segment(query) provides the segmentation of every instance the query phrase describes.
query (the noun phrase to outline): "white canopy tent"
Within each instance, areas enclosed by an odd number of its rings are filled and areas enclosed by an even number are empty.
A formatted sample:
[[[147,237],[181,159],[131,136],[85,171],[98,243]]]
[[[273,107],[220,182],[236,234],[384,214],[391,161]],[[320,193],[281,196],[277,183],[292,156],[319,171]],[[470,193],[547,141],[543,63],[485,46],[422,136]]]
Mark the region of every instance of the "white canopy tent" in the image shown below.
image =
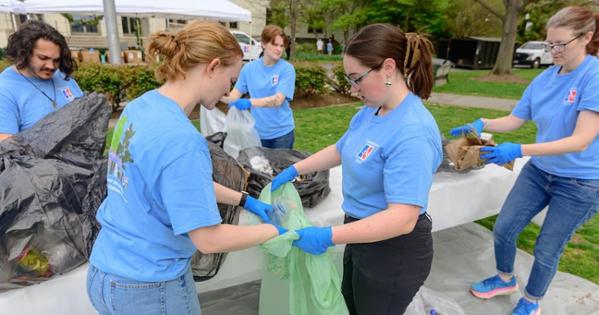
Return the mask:
[[[16,30],[17,24],[16,26],[15,14],[24,14],[26,13],[24,3],[20,1],[12,0],[0,0],[0,12],[9,13],[11,14],[11,17],[13,30]]]
[[[142,0],[114,0],[116,13],[120,15],[133,15],[143,17],[172,16],[204,17],[224,21],[251,21],[251,12],[229,1],[225,0],[214,1],[208,0],[156,0],[152,1]],[[62,0],[58,1],[36,0],[25,0],[24,6],[28,13],[77,13],[100,14],[104,13],[103,0]]]
[[[24,0],[24,10],[28,13],[68,13],[91,14],[103,14],[106,20],[111,56],[111,60],[120,62],[120,48],[118,44],[118,32],[116,28],[116,19],[115,14],[124,15],[133,15],[137,17],[161,17],[176,16],[189,18],[196,17],[201,17],[223,21],[238,21],[251,22],[251,12],[227,0],[155,0],[151,2],[144,0],[62,0],[58,1],[38,0]]]

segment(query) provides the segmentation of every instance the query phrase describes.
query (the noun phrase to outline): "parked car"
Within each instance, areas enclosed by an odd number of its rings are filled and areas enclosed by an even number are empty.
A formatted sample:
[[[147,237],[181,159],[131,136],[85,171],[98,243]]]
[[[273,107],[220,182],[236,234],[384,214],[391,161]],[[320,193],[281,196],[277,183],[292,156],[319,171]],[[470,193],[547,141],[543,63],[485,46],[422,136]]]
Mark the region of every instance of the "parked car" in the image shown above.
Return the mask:
[[[514,58],[514,65],[527,65],[533,68],[537,68],[543,65],[551,65],[553,61],[550,53],[545,51],[542,41],[529,41],[517,49]]]
[[[257,59],[262,51],[261,43],[258,41],[250,37],[247,33],[239,31],[233,31],[233,30],[229,32],[231,32],[234,36],[239,44],[244,54],[243,59],[244,61],[248,61],[252,60]]]

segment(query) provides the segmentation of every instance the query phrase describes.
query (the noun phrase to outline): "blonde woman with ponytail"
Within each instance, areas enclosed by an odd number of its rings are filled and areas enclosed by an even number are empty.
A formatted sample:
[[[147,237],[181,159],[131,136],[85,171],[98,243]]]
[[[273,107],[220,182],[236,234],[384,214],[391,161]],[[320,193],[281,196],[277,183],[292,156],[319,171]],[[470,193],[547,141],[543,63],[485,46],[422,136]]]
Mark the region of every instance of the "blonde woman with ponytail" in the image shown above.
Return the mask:
[[[188,116],[198,103],[210,109],[229,91],[241,68],[242,51],[233,36],[220,24],[208,22],[193,22],[176,34],[160,33],[153,35],[148,53],[162,60],[156,71],[157,78],[166,81],[160,88],[148,92],[128,104],[117,122],[110,147],[108,165],[107,196],[98,210],[97,218],[101,228],[92,251],[87,283],[88,296],[99,314],[151,314],[196,315],[201,313],[190,265],[191,257],[196,250],[206,253],[226,252],[247,248],[264,242],[284,232],[282,228],[267,224],[244,226],[222,224],[216,202],[242,206],[268,222],[267,213],[273,208],[243,193],[237,192],[212,182],[212,167],[207,142],[190,122]]]
[[[332,227],[310,227],[297,231],[301,238],[293,244],[306,252],[319,255],[335,244],[347,244],[345,251],[342,291],[351,314],[402,314],[430,272],[433,255],[431,228],[431,219],[426,213],[429,193],[434,174],[442,159],[442,149],[439,129],[434,119],[421,100],[429,97],[432,87],[432,43],[422,35],[404,32],[395,26],[384,24],[373,24],[363,28],[353,36],[345,48],[343,62],[347,81],[352,85],[352,91],[360,96],[365,106],[353,117],[345,134],[334,144],[284,170],[273,181],[273,190],[299,175],[342,165],[343,202],[341,206],[346,215],[345,224]]]
[[[470,290],[473,295],[482,299],[489,299],[499,295],[508,295],[518,292],[519,288],[514,269],[516,242],[520,233],[533,217],[548,206],[548,211],[535,245],[534,255],[535,259],[522,297],[511,314],[541,315],[540,301],[547,291],[557,269],[560,257],[569,240],[577,229],[596,214],[599,209],[599,59],[595,56],[599,49],[599,14],[577,5],[561,9],[547,21],[545,49],[552,54],[554,64],[533,80],[510,115],[494,119],[479,118],[476,122],[452,129],[451,134],[458,135],[470,130],[479,133],[483,130],[494,132],[507,132],[518,129],[529,119],[537,126],[536,144],[503,143],[496,147],[489,148],[482,157],[499,166],[522,156],[532,156],[523,167],[494,224],[496,274],[473,284]]]

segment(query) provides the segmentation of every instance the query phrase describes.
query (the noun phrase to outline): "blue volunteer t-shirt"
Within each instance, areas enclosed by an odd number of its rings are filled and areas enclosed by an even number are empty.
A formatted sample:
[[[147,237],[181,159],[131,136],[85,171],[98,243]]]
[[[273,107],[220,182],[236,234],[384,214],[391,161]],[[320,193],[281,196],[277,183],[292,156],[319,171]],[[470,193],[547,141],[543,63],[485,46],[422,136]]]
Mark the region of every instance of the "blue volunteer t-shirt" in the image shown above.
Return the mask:
[[[110,146],[107,183],[108,193],[97,213],[97,219],[102,226],[90,257],[91,263],[105,272],[140,281],[165,281],[174,279],[186,272],[190,265],[190,259],[196,250],[187,233],[197,228],[219,224],[221,219],[216,202],[212,178],[212,165],[209,151],[206,141],[191,123],[181,108],[172,100],[153,89],[127,105],[114,129],[113,140]]]
[[[66,81],[62,72],[56,71],[51,80],[43,80],[33,77],[29,79],[31,83],[19,73],[10,66],[5,69],[0,75],[0,133],[9,134],[15,134],[31,127],[38,121],[50,113],[74,100],[74,99],[84,95],[73,78]],[[32,83],[53,100],[55,95],[57,108],[53,108],[51,101],[32,85]]]
[[[571,136],[575,128],[578,116],[581,111],[587,111],[599,112],[599,59],[588,54],[581,65],[571,72],[559,75],[560,66],[553,66],[544,71],[534,79],[525,91],[522,98],[512,112],[513,115],[522,119],[534,121],[538,129],[536,143],[550,142]],[[592,143],[586,150],[581,152],[547,156],[535,156],[531,158],[533,164],[546,172],[559,176],[586,179],[599,179],[599,136]]]
[[[289,133],[295,128],[293,116],[289,103],[293,98],[295,86],[295,71],[293,65],[284,60],[280,60],[272,66],[268,66],[264,65],[262,57],[249,63],[243,67],[236,83],[235,88],[243,94],[248,93],[248,91],[251,98],[261,98],[271,96],[280,92],[284,95],[286,99],[280,106],[272,107],[252,107],[251,112],[256,122],[255,127],[261,139],[267,140],[277,138]]]
[[[350,216],[356,218],[364,218],[386,209],[390,203],[415,205],[421,208],[420,213],[426,212],[429,194],[434,174],[441,163],[443,154],[439,129],[433,117],[416,95],[409,93],[399,106],[384,116],[375,116],[377,109],[365,106],[353,118],[347,131],[337,143],[336,147],[341,156],[342,164],[342,188],[344,199],[342,208]]]

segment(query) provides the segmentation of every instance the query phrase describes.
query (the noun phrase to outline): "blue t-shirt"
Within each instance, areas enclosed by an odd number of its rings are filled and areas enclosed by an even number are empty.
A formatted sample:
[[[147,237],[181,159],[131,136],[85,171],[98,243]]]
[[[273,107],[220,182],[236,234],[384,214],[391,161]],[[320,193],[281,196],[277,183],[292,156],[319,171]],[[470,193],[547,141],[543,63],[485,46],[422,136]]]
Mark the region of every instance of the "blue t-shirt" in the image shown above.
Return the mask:
[[[190,259],[196,250],[187,233],[197,228],[219,224],[221,219],[216,202],[212,178],[212,165],[209,151],[206,141],[191,123],[181,108],[172,100],[162,95],[156,90],[151,90],[127,105],[114,129],[113,140],[110,146],[107,183],[108,193],[97,213],[97,218],[102,227],[93,248],[90,262],[104,272],[140,281],[165,281],[174,279],[186,272],[190,265]]]
[[[0,133],[9,134],[15,134],[31,127],[38,121],[50,113],[74,100],[74,99],[84,95],[73,78],[66,81],[62,72],[56,71],[51,80],[42,80],[34,77],[28,78],[30,82],[10,66],[5,69],[0,75]],[[32,85],[32,83],[53,100],[55,95],[57,108],[53,108],[51,101]]]
[[[248,91],[251,98],[261,98],[271,96],[280,92],[284,95],[286,99],[280,106],[272,107],[252,107],[251,112],[256,122],[255,127],[261,139],[267,140],[277,138],[290,133],[295,128],[293,116],[289,103],[293,98],[295,86],[295,69],[291,64],[284,60],[280,60],[272,66],[268,66],[264,65],[262,57],[249,63],[243,67],[236,83],[235,88],[243,94],[248,93]]]
[[[572,136],[578,116],[581,111],[592,111],[599,114],[599,58],[588,55],[581,64],[574,71],[559,75],[560,66],[552,66],[537,76],[527,88],[511,114],[525,120],[533,120],[538,129],[536,139],[537,143],[549,142]],[[586,179],[599,179],[599,136],[584,151],[550,156],[535,156],[531,158],[534,165],[551,174],[559,176]]]
[[[337,143],[336,147],[341,156],[342,164],[342,188],[344,199],[342,208],[350,216],[356,218],[364,218],[386,209],[390,203],[414,205],[420,207],[420,214],[426,212],[429,194],[434,174],[441,163],[443,154],[439,129],[433,117],[416,95],[409,93],[399,106],[384,116],[376,116],[376,108],[364,107],[354,116],[347,131]]]

